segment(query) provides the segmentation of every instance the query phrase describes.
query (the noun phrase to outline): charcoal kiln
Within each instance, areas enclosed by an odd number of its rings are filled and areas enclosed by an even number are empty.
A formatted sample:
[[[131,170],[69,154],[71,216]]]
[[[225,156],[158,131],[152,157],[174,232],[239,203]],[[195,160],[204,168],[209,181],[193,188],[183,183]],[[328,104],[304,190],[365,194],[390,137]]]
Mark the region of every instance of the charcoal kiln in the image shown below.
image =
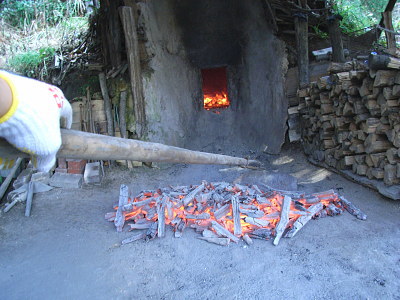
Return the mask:
[[[138,2],[138,29],[141,39],[141,56],[146,58],[142,73],[148,140],[197,150],[218,151],[228,151],[240,147],[260,150],[266,148],[269,153],[278,153],[285,137],[287,113],[287,100],[285,96],[283,85],[287,64],[284,43],[274,36],[262,1],[212,0],[159,0],[153,1]]]

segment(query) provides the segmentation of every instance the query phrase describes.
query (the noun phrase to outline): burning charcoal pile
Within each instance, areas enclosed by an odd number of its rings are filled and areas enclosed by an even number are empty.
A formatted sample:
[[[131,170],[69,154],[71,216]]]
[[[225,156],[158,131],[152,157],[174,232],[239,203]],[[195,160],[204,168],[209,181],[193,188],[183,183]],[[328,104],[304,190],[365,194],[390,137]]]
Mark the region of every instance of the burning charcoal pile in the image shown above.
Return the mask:
[[[256,185],[242,185],[223,182],[210,183],[203,181],[199,186],[183,186],[162,188],[154,191],[142,191],[135,197],[131,197],[127,185],[121,185],[118,206],[114,207],[115,211],[105,214],[106,220],[114,222],[118,232],[122,231],[125,224],[129,226],[131,230],[141,230],[136,234],[122,241],[123,245],[140,239],[151,240],[157,236],[161,237],[165,236],[166,224],[173,227],[175,237],[181,237],[187,227],[193,228],[203,235],[199,238],[208,242],[220,245],[227,245],[232,241],[236,243],[242,238],[246,243],[251,244],[253,238],[268,240],[273,238],[273,244],[277,245],[282,237],[293,237],[310,219],[338,215],[345,209],[359,219],[366,220],[366,215],[343,197],[331,190],[325,192],[309,194],[276,190],[269,188],[261,189]]]

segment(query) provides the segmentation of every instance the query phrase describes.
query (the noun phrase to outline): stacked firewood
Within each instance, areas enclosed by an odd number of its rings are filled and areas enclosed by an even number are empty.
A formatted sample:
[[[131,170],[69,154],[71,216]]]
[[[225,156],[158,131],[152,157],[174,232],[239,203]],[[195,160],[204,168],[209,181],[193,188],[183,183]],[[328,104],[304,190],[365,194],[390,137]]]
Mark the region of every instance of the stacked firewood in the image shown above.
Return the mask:
[[[346,210],[361,220],[365,220],[367,216],[347,200],[332,190],[324,192],[309,194],[300,192],[280,191],[269,188],[260,188],[256,185],[243,185],[220,182],[209,183],[203,180],[201,185],[169,187],[140,192],[137,196],[131,196],[127,185],[121,185],[118,205],[114,207],[115,211],[106,214],[105,219],[113,222],[120,233],[123,229],[124,225],[128,225],[131,229],[139,232],[121,242],[124,244],[143,239],[148,240],[165,236],[167,224],[173,227],[175,237],[181,237],[186,227],[190,227],[203,234],[200,238],[208,242],[220,245],[227,245],[232,241],[236,243],[242,238],[246,243],[251,244],[253,238],[268,240],[274,238],[273,244],[277,245],[282,237],[293,237],[310,219],[337,215]]]
[[[298,109],[301,115],[302,137],[305,152],[317,161],[325,163],[329,166],[340,170],[351,169],[354,173],[373,179],[383,180],[386,185],[400,184],[400,70],[383,70],[371,71],[361,65],[349,62],[343,64],[331,63],[328,69],[330,75],[322,77],[316,82],[312,82],[309,87],[298,91],[300,102]]]

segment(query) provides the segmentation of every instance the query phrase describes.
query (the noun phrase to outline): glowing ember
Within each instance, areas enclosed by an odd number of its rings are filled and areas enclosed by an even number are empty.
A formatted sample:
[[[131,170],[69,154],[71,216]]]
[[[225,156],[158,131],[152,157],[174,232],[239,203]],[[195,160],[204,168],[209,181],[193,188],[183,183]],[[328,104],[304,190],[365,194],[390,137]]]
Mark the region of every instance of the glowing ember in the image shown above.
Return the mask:
[[[274,244],[278,243],[280,237],[292,237],[312,218],[341,214],[344,208],[359,218],[365,219],[366,216],[345,199],[339,196],[332,190],[325,192],[306,195],[305,193],[276,191],[271,189],[261,190],[255,185],[233,185],[225,182],[209,183],[203,181],[201,185],[188,187],[189,186],[174,187],[142,192],[134,198],[128,198],[128,187],[121,184],[120,205],[115,207],[117,212],[105,214],[106,219],[114,222],[118,229],[122,229],[126,221],[130,221],[131,230],[136,229],[147,229],[146,233],[136,235],[127,242],[143,238],[151,239],[157,236],[163,236],[165,225],[173,226],[176,237],[180,237],[184,229],[189,226],[204,234],[202,239],[221,245],[226,245],[231,241],[238,242],[241,236],[247,243],[251,238],[267,239],[275,237]]]

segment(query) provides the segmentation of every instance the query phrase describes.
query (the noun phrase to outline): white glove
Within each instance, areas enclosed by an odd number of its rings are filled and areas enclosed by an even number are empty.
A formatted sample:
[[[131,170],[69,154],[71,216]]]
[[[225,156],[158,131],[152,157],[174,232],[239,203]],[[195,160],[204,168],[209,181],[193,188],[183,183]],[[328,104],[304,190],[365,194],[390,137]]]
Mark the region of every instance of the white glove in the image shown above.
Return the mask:
[[[18,149],[31,155],[33,164],[40,171],[48,172],[54,165],[56,158],[56,154],[61,145],[60,124],[60,118],[64,119],[64,127],[69,129],[72,124],[72,108],[60,89],[54,86],[32,79],[16,75],[0,70],[0,78],[4,79],[11,88],[13,100],[11,107],[7,113],[0,118],[0,136],[4,138]]]

